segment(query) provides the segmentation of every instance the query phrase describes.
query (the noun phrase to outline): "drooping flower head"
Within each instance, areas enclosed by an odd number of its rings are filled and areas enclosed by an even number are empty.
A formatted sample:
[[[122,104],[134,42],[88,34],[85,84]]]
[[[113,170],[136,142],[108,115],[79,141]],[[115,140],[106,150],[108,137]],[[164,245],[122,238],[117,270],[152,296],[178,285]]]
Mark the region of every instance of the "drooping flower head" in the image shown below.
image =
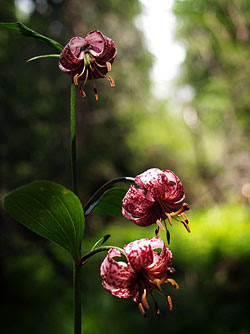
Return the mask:
[[[161,170],[157,168],[152,168],[135,177],[135,182],[138,187],[131,185],[122,202],[122,212],[125,217],[140,226],[146,226],[157,223],[160,228],[164,230],[164,228],[161,222],[167,219],[172,226],[172,216],[176,219],[177,216],[181,217],[181,221],[189,232],[190,231],[187,218],[184,212],[189,209],[188,204],[184,203],[185,196],[183,186],[179,178],[170,170]]]
[[[175,270],[171,267],[172,263],[172,252],[166,247],[164,243],[159,237],[156,237],[151,239],[143,239],[137,240],[128,244],[123,247],[127,262],[121,261],[116,261],[113,257],[121,257],[121,252],[116,249],[111,249],[101,265],[100,272],[102,279],[102,286],[113,295],[120,298],[132,298],[134,302],[138,303],[139,309],[144,316],[145,314],[145,309],[143,308],[149,309],[149,304],[147,298],[148,294],[152,294],[153,290],[157,290],[161,294],[165,296],[168,302],[170,310],[172,309],[172,302],[170,296],[162,290],[161,284],[165,283],[169,283],[177,289],[179,288],[178,284],[171,278],[169,278],[170,274]],[[160,312],[156,302],[155,304],[157,315]]]
[[[73,37],[65,47],[60,55],[59,62],[59,67],[61,71],[68,74],[74,78],[75,85],[78,85],[79,81],[81,81],[80,88],[81,95],[85,97],[84,87],[86,84],[87,80],[92,79],[96,100],[98,100],[98,95],[94,79],[103,78],[107,78],[110,81],[111,87],[115,86],[114,80],[110,75],[107,77],[105,75],[111,71],[111,65],[115,58],[117,53],[117,50],[114,42],[109,38],[105,36],[98,30],[90,31],[85,37]]]

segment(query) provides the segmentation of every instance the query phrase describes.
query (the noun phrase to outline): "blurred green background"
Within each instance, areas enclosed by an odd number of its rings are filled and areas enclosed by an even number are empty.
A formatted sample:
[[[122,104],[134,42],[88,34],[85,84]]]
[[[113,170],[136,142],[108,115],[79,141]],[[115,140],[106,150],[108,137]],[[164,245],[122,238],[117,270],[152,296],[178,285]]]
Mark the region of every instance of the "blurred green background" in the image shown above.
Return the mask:
[[[111,90],[107,80],[97,80],[100,101],[96,104],[90,83],[87,87],[87,99],[77,99],[78,113],[78,169],[80,197],[84,204],[96,189],[111,178],[122,176],[134,176],[151,167],[173,170],[183,181],[188,202],[193,209],[189,212],[191,235],[179,224],[171,228],[171,249],[174,254],[175,277],[181,288],[176,292],[170,285],[165,288],[173,298],[174,308],[170,313],[165,300],[158,296],[162,317],[156,320],[152,307],[147,319],[143,319],[133,301],[117,299],[102,288],[98,268],[105,254],[100,254],[88,261],[83,271],[83,312],[84,334],[131,333],[161,331],[167,333],[250,333],[250,320],[248,312],[250,296],[250,234],[249,230],[250,168],[249,144],[250,124],[250,0],[175,0],[174,11],[177,21],[176,38],[185,46],[186,54],[176,85],[176,98],[160,100],[152,95],[150,73],[154,60],[151,50],[146,47],[145,38],[134,22],[143,9],[138,0],[91,0],[28,0],[30,14],[20,11],[20,1],[0,0],[0,22],[13,22],[19,19],[35,30],[65,44],[74,36],[83,36],[92,29],[98,29],[114,40],[118,48],[118,55],[112,68],[112,75],[116,82],[116,88]],[[1,179],[0,196],[19,186],[40,179],[52,180],[70,188],[69,143],[69,96],[70,78],[59,71],[56,59],[47,59],[26,64],[26,60],[37,55],[55,52],[47,46],[9,31],[0,30],[0,41],[1,160],[0,171]],[[2,212],[1,227],[1,262],[2,310],[1,333],[72,334],[72,265],[70,256],[62,249],[27,230]],[[133,240],[154,235],[154,227],[140,228],[127,220],[96,216],[87,219],[84,246],[85,252],[105,233],[111,234],[110,244],[120,246]]]

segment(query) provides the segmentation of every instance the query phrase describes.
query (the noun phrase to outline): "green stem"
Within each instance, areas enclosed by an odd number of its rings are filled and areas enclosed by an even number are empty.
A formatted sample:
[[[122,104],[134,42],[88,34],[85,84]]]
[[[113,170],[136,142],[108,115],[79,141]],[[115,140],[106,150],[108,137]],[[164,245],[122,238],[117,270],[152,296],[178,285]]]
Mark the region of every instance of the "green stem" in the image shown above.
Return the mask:
[[[72,182],[72,189],[74,193],[78,196],[77,180],[76,165],[76,88],[72,79],[71,88],[71,100],[70,104],[71,110],[71,160]],[[75,263],[73,272],[74,288],[74,334],[81,334],[81,263]]]
[[[84,206],[84,213],[86,218],[88,216],[90,212],[88,211],[92,204],[93,204],[101,197],[103,193],[114,185],[114,184],[122,182],[130,182],[130,183],[135,181],[135,178],[131,177],[117,177],[119,178],[115,178],[109,181],[100,187],[88,201]]]
[[[75,264],[74,267],[74,334],[81,334],[81,265],[79,265]]]
[[[72,178],[72,189],[75,194],[78,195],[77,181],[76,166],[76,88],[72,80],[71,87],[71,158]]]
[[[103,246],[96,248],[86,253],[81,259],[81,263],[84,264],[85,261],[94,255],[98,253],[103,251],[107,251],[111,249],[116,249],[122,254],[126,256],[124,249],[121,248],[116,246]]]

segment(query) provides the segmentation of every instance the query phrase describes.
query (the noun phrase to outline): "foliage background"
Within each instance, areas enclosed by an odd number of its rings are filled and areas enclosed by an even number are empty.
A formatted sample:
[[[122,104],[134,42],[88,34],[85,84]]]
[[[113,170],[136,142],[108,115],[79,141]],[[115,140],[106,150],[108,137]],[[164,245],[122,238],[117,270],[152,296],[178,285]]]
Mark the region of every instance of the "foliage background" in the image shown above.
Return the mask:
[[[150,69],[153,63],[153,55],[146,48],[143,35],[133,22],[141,12],[140,1],[134,0],[81,1],[77,0],[31,0],[32,12],[27,17],[16,8],[18,1],[0,0],[0,22],[13,22],[19,19],[35,30],[65,44],[72,36],[85,34],[92,29],[98,29],[115,41],[119,52],[111,73],[116,81],[116,88],[112,90],[104,79],[96,81],[101,100],[97,104],[94,99],[91,84],[87,88],[88,99],[78,98],[78,170],[81,200],[83,204],[97,188],[112,177],[133,176],[153,166],[163,169],[172,169],[183,181],[187,197],[192,209],[189,215],[192,233],[188,235],[182,226],[175,225],[171,230],[171,243],[177,280],[182,288],[176,292],[170,287],[166,287],[174,302],[174,310],[169,313],[165,300],[160,301],[161,319],[154,317],[153,304],[148,319],[141,318],[134,302],[114,298],[101,287],[99,267],[104,255],[99,255],[89,261],[83,273],[83,297],[84,327],[86,333],[149,332],[156,329],[173,333],[188,331],[207,333],[250,333],[250,321],[247,311],[250,294],[249,284],[250,240],[249,225],[250,171],[249,167],[250,97],[250,52],[249,48],[250,30],[250,3],[246,0],[193,0],[175,1],[174,12],[178,21],[176,36],[186,48],[186,55],[181,74],[176,84],[176,99],[157,100],[151,93]],[[0,196],[17,187],[38,179],[50,179],[70,188],[69,149],[69,93],[70,79],[58,71],[57,60],[52,59],[26,63],[31,56],[49,53],[48,47],[10,32],[0,30],[0,38],[1,162]],[[71,260],[63,250],[20,226],[2,212],[1,233],[1,269],[3,317],[2,333],[72,333],[72,321]],[[84,249],[88,250],[99,237],[106,233],[112,234],[110,243],[120,246],[137,238],[154,236],[154,228],[140,228],[123,219],[118,221],[107,217],[92,216],[88,219]]]

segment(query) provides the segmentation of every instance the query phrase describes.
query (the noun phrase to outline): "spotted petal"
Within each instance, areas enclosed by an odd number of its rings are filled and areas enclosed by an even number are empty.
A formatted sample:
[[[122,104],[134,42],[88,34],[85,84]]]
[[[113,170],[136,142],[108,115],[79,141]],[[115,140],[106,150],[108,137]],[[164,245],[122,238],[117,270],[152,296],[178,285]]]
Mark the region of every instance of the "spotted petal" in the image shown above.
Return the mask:
[[[121,255],[119,251],[115,249],[111,249],[101,265],[100,272],[102,279],[103,279],[102,284],[104,288],[112,294],[120,298],[131,298],[136,295],[136,284],[134,284],[135,278],[136,278],[136,274],[132,267],[128,264],[124,262],[120,261],[118,262],[113,259],[113,257],[120,257]]]

